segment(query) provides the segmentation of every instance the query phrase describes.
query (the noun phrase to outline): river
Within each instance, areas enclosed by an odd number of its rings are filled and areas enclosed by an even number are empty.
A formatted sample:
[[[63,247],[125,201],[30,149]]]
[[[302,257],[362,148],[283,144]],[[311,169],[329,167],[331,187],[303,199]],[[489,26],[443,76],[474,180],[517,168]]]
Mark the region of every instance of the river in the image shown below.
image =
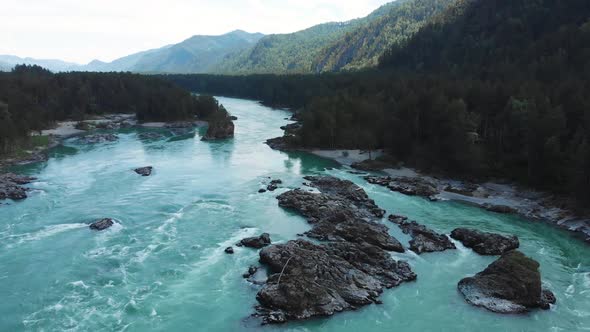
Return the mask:
[[[263,141],[283,134],[279,127],[287,123],[288,111],[267,108],[253,101],[225,98],[218,99],[237,117],[235,139],[221,142],[202,142],[199,138],[204,132],[162,140],[141,141],[134,130],[119,131],[119,142],[87,146],[78,145],[73,138],[52,151],[49,162],[18,168],[20,172],[38,177],[27,200],[0,207],[0,331],[296,331],[590,331],[590,247],[566,232],[540,222],[527,221],[515,216],[498,215],[454,202],[431,202],[421,198],[405,196],[368,183],[328,160],[304,153],[285,153],[271,150]],[[468,305],[456,290],[457,281],[484,269],[495,257],[481,257],[460,245],[457,250],[418,256],[410,252],[395,255],[396,259],[406,259],[418,275],[418,280],[384,292],[382,305],[373,305],[324,319],[261,327],[251,317],[258,288],[241,277],[249,266],[257,263],[258,251],[237,247],[234,255],[226,255],[223,250],[244,237],[269,232],[274,242],[290,240],[310,228],[302,217],[278,207],[275,195],[303,184],[302,176],[317,172],[351,180],[363,187],[376,202],[390,213],[403,214],[440,232],[448,233],[455,228],[464,226],[519,235],[523,252],[540,262],[543,283],[557,295],[558,303],[549,311],[536,311],[522,316],[494,314]],[[88,230],[87,223],[103,217],[116,218],[117,225],[101,233]],[[283,180],[282,188],[273,193],[257,193],[270,178]],[[152,177],[140,177],[131,170],[146,165],[155,166]],[[394,225],[384,220],[393,235],[406,244],[409,239]]]

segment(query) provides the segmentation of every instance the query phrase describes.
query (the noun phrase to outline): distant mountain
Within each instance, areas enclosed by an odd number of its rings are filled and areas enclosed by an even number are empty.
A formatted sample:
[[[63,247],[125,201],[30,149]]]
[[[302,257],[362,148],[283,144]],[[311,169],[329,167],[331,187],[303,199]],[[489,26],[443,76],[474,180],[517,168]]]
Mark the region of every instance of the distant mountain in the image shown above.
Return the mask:
[[[214,69],[214,72],[232,74],[271,73],[307,73],[311,72],[313,62],[321,53],[325,47],[337,41],[347,33],[387,15],[393,9],[406,2],[408,0],[400,0],[382,6],[366,17],[345,22],[335,22],[320,24],[304,30],[288,34],[276,34],[267,36],[261,39],[250,49],[229,56]]]
[[[127,71],[145,73],[205,73],[209,71],[228,55],[236,53],[252,46],[265,35],[258,33],[249,33],[241,30],[237,30],[226,34],[217,36],[196,35],[180,43],[138,53],[121,58],[109,63],[93,61],[82,69],[90,71]]]
[[[61,60],[51,59],[46,59],[22,58],[11,55],[0,55],[0,68],[4,68],[4,70],[9,70],[16,65],[21,64],[34,65],[38,65],[52,71],[67,71],[74,70],[81,67],[79,64],[67,62]]]
[[[413,0],[411,1],[396,1],[394,6],[388,7],[386,13],[349,32],[323,49],[312,65],[312,72],[321,72],[359,69],[377,66],[380,58],[388,49],[394,45],[404,42],[410,37],[414,35],[427,23],[429,19],[442,12],[456,0]]]

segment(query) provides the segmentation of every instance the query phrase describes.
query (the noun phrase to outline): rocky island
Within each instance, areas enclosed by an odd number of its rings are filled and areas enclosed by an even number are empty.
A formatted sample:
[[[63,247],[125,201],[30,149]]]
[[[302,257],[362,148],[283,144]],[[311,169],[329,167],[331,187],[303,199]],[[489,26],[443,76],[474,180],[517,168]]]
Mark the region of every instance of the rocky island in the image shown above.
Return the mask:
[[[305,217],[312,226],[312,230],[306,233],[308,237],[317,239],[325,243],[317,244],[302,239],[269,246],[260,252],[260,262],[270,268],[271,274],[256,296],[260,304],[257,308],[257,315],[262,317],[264,323],[283,323],[287,321],[306,319],[319,316],[328,316],[347,310],[351,310],[373,303],[380,303],[379,296],[385,289],[397,286],[403,282],[415,280],[416,276],[406,262],[393,260],[388,251],[404,252],[404,248],[399,241],[387,233],[387,227],[376,222],[385,214],[367,195],[362,189],[351,182],[327,176],[304,177],[311,185],[319,189],[322,193],[312,193],[298,189],[289,191],[278,196],[279,206],[293,210]]]

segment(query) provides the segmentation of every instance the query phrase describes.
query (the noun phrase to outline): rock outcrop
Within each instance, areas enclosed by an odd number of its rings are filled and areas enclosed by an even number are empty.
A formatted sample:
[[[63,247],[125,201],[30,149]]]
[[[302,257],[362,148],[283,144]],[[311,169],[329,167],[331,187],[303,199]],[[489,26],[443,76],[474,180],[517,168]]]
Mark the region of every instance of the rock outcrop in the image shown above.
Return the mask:
[[[323,245],[316,245],[304,240],[297,240],[263,249],[260,253],[260,262],[268,266],[271,274],[267,281],[257,295],[260,305],[257,309],[264,323],[281,323],[291,320],[300,320],[320,316],[328,316],[347,310],[353,310],[372,303],[380,303],[378,298],[385,288],[395,287],[403,282],[415,280],[416,276],[407,263],[394,261],[388,253],[367,243],[361,244],[346,242],[336,242]]]
[[[393,260],[389,251],[403,252],[404,248],[397,240],[389,235],[387,227],[376,222],[385,214],[360,187],[351,182],[331,177],[306,177],[310,186],[316,187],[322,193],[313,193],[299,189],[289,191],[277,197],[280,206],[294,210],[304,216],[312,226],[312,230],[305,234],[309,237],[328,242],[323,244],[315,244],[302,239],[266,247],[260,253],[260,262],[268,266],[271,274],[257,295],[260,304],[257,308],[257,315],[262,317],[264,323],[281,323],[291,320],[298,320],[321,316],[328,316],[341,311],[351,310],[373,303],[380,303],[378,298],[385,288],[394,287],[405,281],[415,280],[416,276],[406,262]]]
[[[263,233],[263,234],[257,237],[251,237],[243,239],[235,245],[242,247],[240,246],[259,249],[269,245],[271,244],[271,239],[269,234],[267,233]]]
[[[437,233],[423,225],[421,225],[414,221],[408,221],[406,217],[392,216],[388,219],[400,227],[405,234],[409,234],[412,238],[409,243],[410,245],[410,249],[418,254],[429,252],[437,252],[444,251],[448,249],[456,249],[456,247],[446,235]]]
[[[270,147],[275,150],[282,151],[294,151],[301,150],[301,147],[297,144],[295,142],[295,137],[293,136],[281,136],[283,137],[278,137],[270,139],[268,139],[265,143]]]
[[[230,138],[234,137],[234,133],[235,127],[233,122],[230,117],[226,117],[222,119],[218,119],[210,121],[207,131],[205,135],[202,139],[204,141],[217,140]]]
[[[22,200],[27,198],[27,188],[22,186],[32,182],[36,180],[36,178],[26,176],[22,176],[11,173],[8,173],[0,175],[0,200],[8,199],[17,200]]]
[[[432,200],[436,200],[435,196],[440,193],[435,184],[425,179],[416,177],[393,177],[387,176],[383,177],[375,176],[368,176],[364,179],[372,184],[374,184],[386,187],[393,191],[402,193],[403,194],[411,196],[421,196]]]
[[[143,176],[146,177],[150,176],[152,174],[153,168],[152,166],[146,166],[148,167],[143,167],[135,169],[134,171],[138,174]]]
[[[89,228],[93,230],[100,231],[105,230],[113,226],[115,224],[114,223],[113,219],[107,218],[105,218],[94,222],[91,224],[90,224]]]
[[[519,240],[515,235],[507,236],[493,233],[481,232],[477,230],[465,228],[459,228],[451,231],[451,237],[456,240],[460,241],[465,246],[472,249],[476,252],[482,255],[501,255],[507,252],[519,248]]]
[[[556,302],[555,296],[548,290],[542,289],[541,278],[539,271],[539,263],[518,251],[510,251],[494,262],[483,271],[472,277],[465,278],[459,282],[458,289],[469,303],[497,313],[509,314],[516,313],[524,313],[531,309],[538,308],[548,309],[550,305]]]
[[[110,142],[114,142],[118,140],[119,139],[117,135],[111,134],[95,134],[93,135],[89,135],[81,137],[78,140],[79,143],[84,144],[96,144]]]

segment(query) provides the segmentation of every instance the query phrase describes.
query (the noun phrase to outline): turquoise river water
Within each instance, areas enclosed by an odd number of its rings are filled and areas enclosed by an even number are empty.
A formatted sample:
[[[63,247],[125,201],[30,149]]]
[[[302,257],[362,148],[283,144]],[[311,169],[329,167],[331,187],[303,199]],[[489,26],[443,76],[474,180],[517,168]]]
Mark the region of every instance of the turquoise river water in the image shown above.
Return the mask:
[[[252,101],[220,98],[221,102],[237,117],[235,139],[213,143],[199,141],[202,133],[153,141],[139,141],[136,131],[121,131],[118,143],[82,146],[71,140],[53,151],[49,162],[17,170],[38,177],[27,200],[0,206],[0,331],[377,331],[590,331],[590,248],[570,234],[540,222],[527,221],[514,216],[492,214],[480,209],[452,202],[432,202],[419,198],[404,196],[370,184],[329,161],[304,153],[289,154],[271,150],[262,141],[282,134],[280,126],[286,124],[287,111],[270,109]],[[544,284],[555,292],[559,302],[549,311],[536,311],[522,316],[494,314],[467,304],[456,290],[457,281],[483,269],[496,258],[480,256],[461,246],[456,250],[418,256],[409,252],[394,257],[408,261],[418,275],[418,280],[387,291],[382,296],[383,304],[367,306],[357,311],[338,314],[330,318],[262,327],[251,317],[258,287],[241,278],[249,265],[257,264],[257,251],[237,247],[235,255],[225,255],[223,250],[242,238],[268,232],[276,243],[292,239],[309,228],[303,218],[279,208],[275,196],[289,188],[300,187],[304,175],[318,173],[349,179],[362,186],[379,205],[390,213],[406,215],[440,232],[448,233],[456,227],[467,226],[489,231],[512,233],[520,237],[522,251],[540,262]],[[89,230],[87,223],[102,217],[113,217],[119,222],[109,230],[100,233]],[[257,194],[269,177],[283,179],[284,187],[273,193]],[[131,169],[152,164],[156,169],[151,177],[139,177]],[[383,221],[402,242],[410,240],[392,224]]]

